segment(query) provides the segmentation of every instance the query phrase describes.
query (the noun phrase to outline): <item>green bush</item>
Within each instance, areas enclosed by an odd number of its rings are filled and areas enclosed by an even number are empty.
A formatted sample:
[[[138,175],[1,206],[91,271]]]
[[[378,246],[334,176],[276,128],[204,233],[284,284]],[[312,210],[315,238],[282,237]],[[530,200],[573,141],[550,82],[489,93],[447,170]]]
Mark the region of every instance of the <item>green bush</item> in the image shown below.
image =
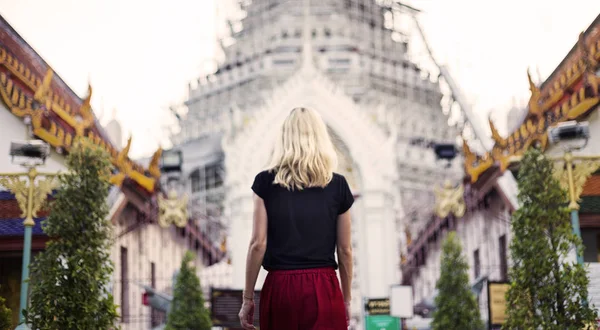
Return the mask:
[[[579,330],[596,319],[596,312],[585,303],[588,298],[588,283],[587,272],[584,266],[569,260],[569,253],[575,245],[580,252],[583,248],[581,240],[572,232],[569,211],[567,207],[567,196],[553,176],[553,163],[545,158],[541,151],[532,148],[524,155],[518,175],[519,201],[519,208],[513,215],[511,224],[513,236],[510,246],[511,256],[513,265],[509,274],[512,285],[507,293],[507,309],[508,319],[504,329]]]
[[[180,271],[177,277],[173,300],[167,323],[166,330],[210,330],[212,325],[209,312],[205,307],[202,291],[199,279],[196,274],[196,270],[192,263],[194,259],[194,254],[188,251],[183,258]]]
[[[0,297],[0,330],[12,330],[12,311],[8,308],[6,307],[5,303],[5,299],[2,297]]]
[[[111,274],[113,270],[109,250],[111,243],[111,228],[106,201],[110,185],[108,181],[111,165],[107,155],[103,150],[83,141],[74,145],[67,159],[67,164],[70,171],[60,177],[61,186],[52,205],[52,212],[43,224],[44,231],[51,239],[47,245],[46,249],[37,256],[31,266],[31,283],[30,306],[25,312],[27,322],[34,329],[88,330],[97,329],[111,329],[116,323],[118,316],[113,298],[108,289]]]
[[[441,264],[441,272],[440,277],[436,284],[438,290],[438,294],[435,300],[436,309],[433,314],[432,329],[439,330],[459,329],[464,330],[478,330],[485,329],[480,316],[479,307],[475,297],[470,288],[468,273],[469,267],[465,258],[462,254],[462,248],[456,236],[456,232],[450,232],[444,241],[442,249]]]

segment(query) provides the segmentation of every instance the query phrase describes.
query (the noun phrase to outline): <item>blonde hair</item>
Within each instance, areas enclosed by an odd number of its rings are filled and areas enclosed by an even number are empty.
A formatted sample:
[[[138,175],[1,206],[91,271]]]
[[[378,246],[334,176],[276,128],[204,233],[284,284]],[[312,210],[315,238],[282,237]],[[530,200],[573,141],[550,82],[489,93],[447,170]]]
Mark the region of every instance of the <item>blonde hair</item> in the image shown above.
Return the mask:
[[[326,187],[333,178],[333,172],[337,165],[337,155],[326,126],[321,117],[316,111],[306,108],[294,108],[283,123],[280,135],[276,142],[270,167],[272,171],[276,172],[274,183],[282,186],[290,190],[300,190],[311,187]]]

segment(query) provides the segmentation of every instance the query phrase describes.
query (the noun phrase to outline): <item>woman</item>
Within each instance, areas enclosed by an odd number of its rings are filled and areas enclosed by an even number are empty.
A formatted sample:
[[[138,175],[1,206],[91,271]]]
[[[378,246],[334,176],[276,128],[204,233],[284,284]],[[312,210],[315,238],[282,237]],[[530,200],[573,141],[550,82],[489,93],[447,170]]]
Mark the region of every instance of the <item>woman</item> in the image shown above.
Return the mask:
[[[268,273],[260,295],[260,330],[336,330],[347,329],[351,294],[352,267],[351,228],[350,208],[355,200],[344,177],[333,172],[337,165],[336,153],[324,123],[317,112],[304,108],[295,108],[285,121],[276,145],[270,169],[257,174],[253,185],[254,197],[253,232],[247,257],[245,289],[243,295],[243,303],[239,316],[243,329],[254,329],[252,321],[254,310],[253,294],[261,263]],[[341,290],[335,270],[338,266],[334,254],[336,246],[341,280]]]

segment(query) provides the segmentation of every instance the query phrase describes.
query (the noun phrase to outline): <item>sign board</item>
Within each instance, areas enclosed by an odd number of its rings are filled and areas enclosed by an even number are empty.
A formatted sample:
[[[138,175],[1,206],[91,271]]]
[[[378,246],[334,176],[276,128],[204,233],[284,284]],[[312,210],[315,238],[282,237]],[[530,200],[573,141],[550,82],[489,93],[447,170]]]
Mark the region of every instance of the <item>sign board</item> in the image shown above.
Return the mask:
[[[488,306],[489,320],[490,328],[501,326],[504,324],[507,318],[506,311],[506,294],[511,284],[504,282],[488,282]]]
[[[377,299],[367,299],[365,305],[365,311],[367,315],[390,315],[390,302],[389,298],[381,298]]]
[[[413,292],[411,286],[404,286],[396,285],[391,287],[390,292],[390,315],[401,318],[412,318],[414,315]]]
[[[242,290],[235,290],[211,288],[211,314],[213,326],[217,327],[234,328],[239,328],[241,327],[238,315],[243,301],[243,294]],[[260,306],[260,291],[255,291],[254,296],[255,305],[254,324],[257,328],[259,325],[259,310],[258,306]]]
[[[397,330],[401,329],[400,325],[401,325],[400,319],[392,316],[386,315],[370,315],[365,317],[366,330]]]

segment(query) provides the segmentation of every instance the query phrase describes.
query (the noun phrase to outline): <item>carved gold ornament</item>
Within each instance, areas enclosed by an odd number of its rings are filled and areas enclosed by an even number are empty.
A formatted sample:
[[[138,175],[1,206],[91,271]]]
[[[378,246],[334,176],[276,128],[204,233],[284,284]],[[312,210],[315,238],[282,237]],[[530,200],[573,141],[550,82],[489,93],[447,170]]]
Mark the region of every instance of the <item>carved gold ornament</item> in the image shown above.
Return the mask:
[[[22,212],[21,217],[26,217],[28,200],[28,187],[27,180],[22,179],[16,176],[12,176],[10,177],[0,177],[0,184],[8,189],[15,197]]]
[[[450,181],[446,181],[443,187],[436,186],[434,190],[436,198],[434,209],[435,214],[440,217],[443,218],[452,213],[457,217],[461,217],[465,215],[466,208],[464,200],[464,189],[463,185],[459,185],[455,188]]]
[[[54,73],[51,69],[48,69],[40,85],[37,89],[34,95],[34,100],[35,100],[42,104],[45,104],[46,102],[47,97],[51,90],[51,84]]]
[[[18,204],[22,212],[21,216],[25,218],[24,226],[32,226],[35,224],[33,220],[46,201],[48,196],[57,185],[55,181],[55,174],[39,174],[35,168],[31,168],[28,173],[0,174],[0,185],[5,187],[14,194]],[[37,181],[35,180],[40,176],[44,178]],[[24,177],[29,177],[26,179],[21,179]]]
[[[188,198],[186,194],[180,200],[176,191],[173,190],[168,193],[167,199],[159,195],[158,198],[159,213],[158,220],[159,225],[163,228],[168,228],[172,224],[173,224],[181,228],[186,226],[187,222],[187,208]]]
[[[565,190],[569,192],[570,208],[575,209],[579,208],[578,202],[580,202],[584,186],[590,176],[600,168],[600,160],[583,160],[576,163],[571,163],[574,165],[572,171],[572,177],[573,191],[570,190],[570,182],[569,173],[566,162],[556,162],[554,169],[554,176],[559,182],[561,187]]]

